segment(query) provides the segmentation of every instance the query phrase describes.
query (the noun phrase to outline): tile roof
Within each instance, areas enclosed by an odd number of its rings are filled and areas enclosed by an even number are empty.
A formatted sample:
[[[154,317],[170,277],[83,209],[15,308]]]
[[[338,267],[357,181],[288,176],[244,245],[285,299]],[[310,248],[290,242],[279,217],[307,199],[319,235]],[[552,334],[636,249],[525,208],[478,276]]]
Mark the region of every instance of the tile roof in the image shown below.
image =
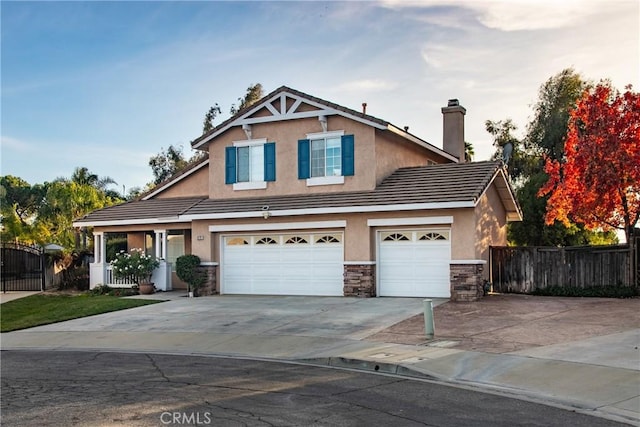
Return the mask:
[[[263,97],[255,103],[248,106],[239,111],[234,115],[229,118],[206,133],[193,140],[191,143],[192,146],[196,146],[204,139],[226,127],[238,118],[243,116],[248,112],[279,94],[283,93],[287,93],[298,96],[323,105],[330,108],[373,122],[385,127],[391,123],[378,118],[340,105],[305,93],[285,86],[282,86]]]
[[[80,223],[88,221],[90,222],[103,221],[116,221],[136,219],[139,220],[150,220],[166,218],[176,218],[183,213],[189,208],[203,200],[203,198],[173,198],[142,200],[136,200],[108,207],[94,211],[75,221]]]
[[[203,145],[236,124],[245,116],[249,116],[277,98],[282,94],[300,98],[313,103],[324,106],[325,109],[334,110],[338,114],[352,119],[361,121],[377,128],[392,132],[437,154],[451,161],[457,161],[453,155],[445,151],[409,132],[407,128],[402,128],[382,119],[308,94],[286,86],[282,86],[263,97],[255,103],[241,110],[208,132],[200,136],[191,142],[192,147],[198,149]]]
[[[171,221],[171,219],[186,221],[194,218],[221,215],[232,218],[234,213],[240,214],[261,211],[264,206],[269,206],[269,211],[284,211],[335,208],[345,208],[407,204],[442,204],[462,202],[476,202],[501,169],[500,162],[482,162],[455,164],[442,164],[416,167],[400,168],[384,180],[376,189],[371,191],[311,194],[224,199],[188,198],[155,199],[131,202],[95,211],[77,221],[77,225],[91,225],[105,221],[132,221],[158,218],[158,223]],[[507,185],[503,185],[500,190],[504,200],[513,198]],[[516,203],[506,208],[519,212]]]

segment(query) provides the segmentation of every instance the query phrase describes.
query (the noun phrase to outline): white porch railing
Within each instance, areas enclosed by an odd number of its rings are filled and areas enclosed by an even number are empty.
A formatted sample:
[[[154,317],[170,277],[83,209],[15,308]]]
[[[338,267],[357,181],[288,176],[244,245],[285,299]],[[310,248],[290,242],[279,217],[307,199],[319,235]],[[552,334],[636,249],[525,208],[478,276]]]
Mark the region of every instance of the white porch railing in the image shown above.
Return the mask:
[[[128,279],[114,279],[111,265],[107,263],[90,263],[90,290],[101,284],[105,284],[111,287],[124,288],[129,288],[135,285],[135,281]],[[160,261],[159,267],[154,270],[151,280],[154,284],[155,288],[164,291],[168,291],[172,289],[171,276],[171,265],[164,261]]]

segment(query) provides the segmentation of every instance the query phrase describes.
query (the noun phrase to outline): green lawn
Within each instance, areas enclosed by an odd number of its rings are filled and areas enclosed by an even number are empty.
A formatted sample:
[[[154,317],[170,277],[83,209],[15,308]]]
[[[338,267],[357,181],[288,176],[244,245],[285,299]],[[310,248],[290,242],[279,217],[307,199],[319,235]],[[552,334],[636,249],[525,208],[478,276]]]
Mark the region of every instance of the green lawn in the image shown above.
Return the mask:
[[[39,294],[10,301],[0,305],[0,332],[6,332],[83,317],[162,302],[157,300],[129,299],[103,295],[99,296],[91,296],[87,294],[75,295],[45,295]]]

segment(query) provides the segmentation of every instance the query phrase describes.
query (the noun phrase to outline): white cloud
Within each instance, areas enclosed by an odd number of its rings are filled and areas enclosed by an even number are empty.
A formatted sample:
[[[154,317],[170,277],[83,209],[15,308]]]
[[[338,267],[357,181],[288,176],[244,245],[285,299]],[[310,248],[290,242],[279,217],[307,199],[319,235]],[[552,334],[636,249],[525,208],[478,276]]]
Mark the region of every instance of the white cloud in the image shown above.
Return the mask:
[[[364,79],[349,81],[341,84],[336,87],[336,91],[361,92],[366,92],[387,91],[396,89],[399,83],[378,78],[372,78],[370,79]]]
[[[4,136],[0,136],[0,144],[3,152],[8,149],[11,150],[23,152],[29,151],[33,149],[33,145],[23,140],[3,135]]]
[[[559,1],[544,1],[521,0],[508,2],[470,2],[465,5],[474,9],[478,14],[478,20],[487,27],[504,31],[535,30],[569,27],[581,22],[588,16],[598,14],[598,3],[594,2],[569,0]]]
[[[394,9],[424,9],[426,13],[419,13],[413,16],[427,23],[459,29],[468,29],[469,24],[465,15],[461,14],[459,10],[454,13],[437,9],[447,8],[466,9],[473,12],[477,21],[485,27],[502,31],[538,30],[568,27],[582,22],[587,18],[611,7],[611,3],[594,0],[514,0],[508,1],[440,0],[407,1],[403,0],[385,0],[380,3],[383,7]]]

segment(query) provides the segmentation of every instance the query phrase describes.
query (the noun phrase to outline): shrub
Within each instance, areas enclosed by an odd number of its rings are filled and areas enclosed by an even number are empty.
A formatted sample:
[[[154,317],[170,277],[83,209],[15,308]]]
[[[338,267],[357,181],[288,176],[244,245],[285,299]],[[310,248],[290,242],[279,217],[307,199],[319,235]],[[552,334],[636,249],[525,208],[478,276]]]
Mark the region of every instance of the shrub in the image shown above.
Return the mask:
[[[617,285],[615,286],[587,287],[584,288],[574,287],[550,286],[542,289],[537,289],[530,293],[533,295],[546,296],[584,297],[624,298],[630,298],[640,296],[640,288],[633,286],[625,286]]]
[[[95,287],[88,292],[92,295],[108,295],[110,291],[111,292],[112,288],[105,284],[100,284]]]
[[[89,291],[89,295],[95,296],[106,295],[119,297],[137,295],[138,293],[136,289],[130,288],[113,288],[105,284],[100,284],[95,287]]]
[[[80,291],[84,291],[89,289],[89,271],[87,267],[81,267],[71,266],[64,270],[63,271],[63,276],[59,286],[59,290],[71,289],[75,289]]]
[[[150,281],[152,273],[159,265],[159,261],[151,256],[144,254],[143,250],[134,248],[128,254],[124,251],[119,252],[111,263],[113,271],[114,277],[118,279],[129,279],[138,284]]]
[[[176,263],[176,273],[178,277],[189,285],[189,289],[195,292],[205,283],[207,279],[205,273],[199,269],[200,263],[200,258],[195,255],[184,255],[177,258]]]
[[[126,252],[127,248],[127,233],[122,233],[112,234],[110,233],[108,238],[105,243],[106,249],[105,256],[106,254],[106,261],[110,262],[115,259],[118,253],[122,252]]]

